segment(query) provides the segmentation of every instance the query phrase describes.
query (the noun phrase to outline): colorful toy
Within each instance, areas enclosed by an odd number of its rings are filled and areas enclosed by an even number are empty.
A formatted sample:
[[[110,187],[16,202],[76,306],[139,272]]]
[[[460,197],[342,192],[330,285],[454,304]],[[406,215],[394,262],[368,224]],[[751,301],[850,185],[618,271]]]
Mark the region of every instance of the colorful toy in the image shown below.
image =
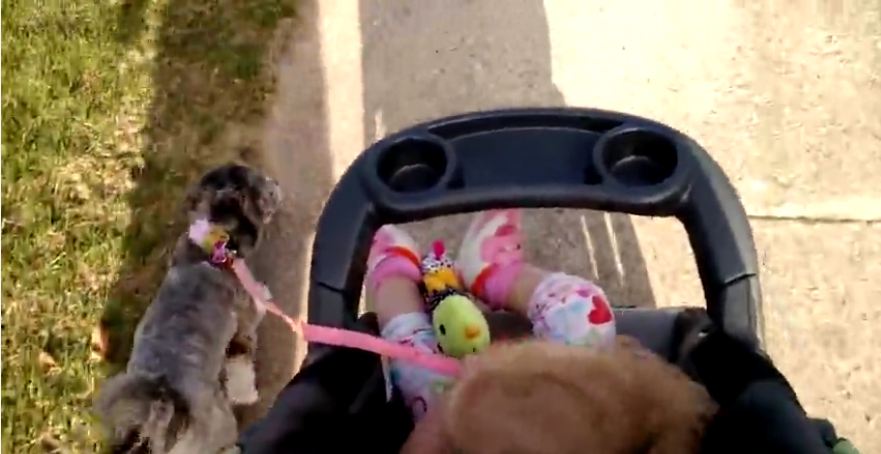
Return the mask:
[[[453,268],[453,264],[442,242],[438,241],[433,244],[432,249],[422,260],[421,265],[423,275],[422,288],[428,310],[432,317],[432,323],[440,348],[445,354],[457,358],[480,351],[489,345],[490,341],[489,327],[486,318],[471,298],[464,293],[461,283]]]
[[[221,227],[208,221],[207,219],[198,219],[190,226],[188,235],[191,241],[200,247],[211,256],[210,262],[217,266],[228,266],[232,263],[231,259],[236,253],[226,248],[230,238],[228,232]]]

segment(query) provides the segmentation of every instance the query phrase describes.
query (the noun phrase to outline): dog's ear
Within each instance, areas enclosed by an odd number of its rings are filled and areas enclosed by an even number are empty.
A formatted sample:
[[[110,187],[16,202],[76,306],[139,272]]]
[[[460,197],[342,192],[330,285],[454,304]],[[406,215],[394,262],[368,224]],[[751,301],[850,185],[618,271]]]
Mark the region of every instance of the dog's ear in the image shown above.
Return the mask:
[[[243,195],[247,194],[249,200],[242,203],[251,203],[261,224],[267,224],[279,208],[282,197],[280,187],[277,181],[266,174],[264,170],[256,168],[243,162],[232,162],[227,165],[231,173],[237,173],[237,176],[232,178],[242,181],[246,189]],[[256,156],[260,153],[251,146],[246,145],[239,148],[238,155],[243,158]]]
[[[252,176],[252,187],[256,189],[253,197],[258,216],[263,224],[267,224],[279,208],[282,198],[281,190],[277,181],[270,177],[254,172]]]

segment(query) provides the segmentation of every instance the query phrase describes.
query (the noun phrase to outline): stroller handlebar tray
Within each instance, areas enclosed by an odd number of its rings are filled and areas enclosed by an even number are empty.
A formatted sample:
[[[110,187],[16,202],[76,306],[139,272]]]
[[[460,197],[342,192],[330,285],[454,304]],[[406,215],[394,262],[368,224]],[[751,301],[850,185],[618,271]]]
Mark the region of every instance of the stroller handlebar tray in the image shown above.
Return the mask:
[[[729,180],[708,153],[689,137],[663,124],[630,115],[590,109],[561,108],[557,109],[526,109],[473,113],[432,121],[403,130],[372,145],[357,158],[334,189],[319,220],[313,248],[308,310],[311,323],[343,327],[355,321],[370,242],[376,230],[384,224],[416,221],[444,215],[507,207],[537,208],[542,207],[580,208],[647,216],[672,216],[682,221],[694,253],[710,318],[726,332],[757,345],[761,331],[760,312],[761,298],[754,242],[745,212]],[[640,320],[665,311],[638,310]],[[639,322],[640,329],[669,329]]]

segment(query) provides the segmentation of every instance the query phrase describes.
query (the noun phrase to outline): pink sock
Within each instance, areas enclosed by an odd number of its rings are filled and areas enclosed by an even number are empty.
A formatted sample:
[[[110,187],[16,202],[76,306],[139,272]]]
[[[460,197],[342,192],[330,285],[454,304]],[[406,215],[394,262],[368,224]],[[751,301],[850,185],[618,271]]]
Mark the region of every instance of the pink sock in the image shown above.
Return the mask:
[[[385,279],[392,276],[399,276],[407,278],[413,281],[414,283],[419,281],[421,277],[421,273],[418,264],[414,263],[412,259],[402,255],[389,255],[381,260],[374,268],[366,278],[366,283],[368,294],[373,295]]]
[[[508,303],[510,294],[513,289],[514,283],[522,267],[522,262],[517,261],[504,265],[492,264],[477,278],[475,288],[482,288],[479,295],[489,307],[495,310],[504,309]],[[483,281],[482,283],[478,284],[479,281]]]

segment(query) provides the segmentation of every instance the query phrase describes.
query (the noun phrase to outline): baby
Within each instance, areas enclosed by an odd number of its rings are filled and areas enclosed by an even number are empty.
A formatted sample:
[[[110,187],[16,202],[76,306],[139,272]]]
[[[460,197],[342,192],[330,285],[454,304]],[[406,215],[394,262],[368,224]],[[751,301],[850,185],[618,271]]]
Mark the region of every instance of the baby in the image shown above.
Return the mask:
[[[611,308],[601,288],[581,277],[547,271],[524,261],[521,244],[521,213],[517,210],[495,210],[477,214],[463,240],[455,265],[467,289],[494,310],[507,310],[529,318],[536,338],[566,345],[602,347],[610,346],[615,338],[615,322]],[[419,262],[420,252],[414,240],[404,230],[386,225],[376,235],[369,255],[366,294],[368,303],[377,313],[383,338],[431,353],[439,353],[438,344],[418,286],[421,276]],[[451,379],[400,361],[391,361],[391,377],[417,421],[435,405],[439,396],[452,385]]]

